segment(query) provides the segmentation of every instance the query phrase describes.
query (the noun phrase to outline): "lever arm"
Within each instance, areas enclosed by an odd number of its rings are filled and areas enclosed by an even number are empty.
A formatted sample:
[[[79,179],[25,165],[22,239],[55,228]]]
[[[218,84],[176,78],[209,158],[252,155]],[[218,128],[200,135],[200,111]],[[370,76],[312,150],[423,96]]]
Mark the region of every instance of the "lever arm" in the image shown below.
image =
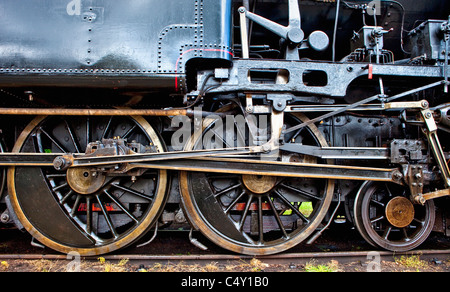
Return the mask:
[[[304,33],[301,27],[301,17],[299,5],[297,0],[289,0],[289,25],[286,27],[263,17],[248,11],[243,6],[238,10],[242,13],[245,13],[245,16],[249,19],[260,25],[282,38],[283,38],[296,45],[300,44],[304,39]]]

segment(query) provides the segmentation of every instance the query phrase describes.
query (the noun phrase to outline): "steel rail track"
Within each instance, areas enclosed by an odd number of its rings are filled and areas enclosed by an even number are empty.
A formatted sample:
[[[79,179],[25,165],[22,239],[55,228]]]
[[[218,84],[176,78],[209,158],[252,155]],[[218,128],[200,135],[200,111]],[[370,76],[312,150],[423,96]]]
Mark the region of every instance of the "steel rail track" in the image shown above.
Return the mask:
[[[317,264],[327,263],[333,260],[337,261],[342,264],[354,262],[365,262],[372,259],[373,256],[378,256],[381,261],[392,261],[403,256],[412,256],[419,255],[422,260],[431,260],[435,259],[446,260],[450,260],[450,249],[446,250],[417,250],[399,253],[386,251],[363,251],[321,252],[291,253],[284,253],[276,255],[264,256],[253,256],[222,254],[200,255],[142,255],[138,254],[108,255],[102,256],[105,261],[109,261],[113,263],[126,259],[131,264],[139,266],[139,265],[168,264],[203,265],[209,264],[213,262],[217,264],[223,264],[242,263],[249,262],[253,259],[257,259],[268,264],[294,264],[298,265],[305,264],[313,260]],[[61,254],[0,254],[0,260],[31,260],[70,261],[74,256]],[[81,260],[88,261],[98,261],[98,256],[94,257],[81,257]]]

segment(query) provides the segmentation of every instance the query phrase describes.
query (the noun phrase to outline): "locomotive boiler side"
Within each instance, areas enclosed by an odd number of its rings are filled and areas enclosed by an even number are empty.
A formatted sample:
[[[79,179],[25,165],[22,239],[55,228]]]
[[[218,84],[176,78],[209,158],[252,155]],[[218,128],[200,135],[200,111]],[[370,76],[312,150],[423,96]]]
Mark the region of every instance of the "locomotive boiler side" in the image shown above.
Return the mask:
[[[184,90],[185,84],[185,63],[192,58],[205,58],[224,62],[232,59],[231,40],[231,0],[215,1],[189,1],[171,0],[162,2],[141,0],[123,2],[119,1],[87,1],[83,0],[51,1],[18,1],[7,0],[0,3],[1,19],[0,40],[0,85],[5,87],[36,86],[70,87],[125,88]]]

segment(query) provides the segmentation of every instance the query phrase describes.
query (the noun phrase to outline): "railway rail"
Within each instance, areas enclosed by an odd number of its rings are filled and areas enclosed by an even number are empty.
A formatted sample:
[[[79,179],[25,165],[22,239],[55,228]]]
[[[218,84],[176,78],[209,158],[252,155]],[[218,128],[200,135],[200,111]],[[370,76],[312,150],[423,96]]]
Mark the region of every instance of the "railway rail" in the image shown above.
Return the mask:
[[[271,271],[282,271],[287,268],[294,269],[305,265],[312,262],[316,264],[326,264],[333,260],[341,264],[355,263],[364,267],[376,257],[381,261],[392,262],[402,257],[420,256],[420,259],[439,264],[450,260],[450,250],[417,250],[415,251],[397,253],[386,251],[369,251],[323,252],[289,253],[284,253],[276,255],[256,257],[241,255],[228,255],[224,254],[204,255],[149,255],[127,254],[106,255],[102,257],[102,261],[107,261],[116,264],[124,260],[133,267],[151,267],[155,265],[185,265],[189,270],[189,266],[205,266],[210,264],[214,264],[218,266],[239,266],[245,264],[251,265],[251,261],[255,259],[264,263],[264,266],[275,265],[279,268],[272,268]],[[5,261],[16,260],[37,261],[42,260],[64,262],[69,263],[74,259],[73,255],[49,254],[4,254],[0,256],[0,260]],[[100,257],[82,257],[81,260],[89,262],[98,262]]]
[[[135,272],[144,271],[157,272],[161,271],[168,272],[263,272],[298,272],[307,271],[308,265],[322,266],[333,264],[337,272],[377,272],[408,271],[411,265],[399,266],[393,271],[392,266],[400,260],[411,258],[415,261],[428,264],[418,271],[430,272],[428,271],[446,272],[450,271],[450,250],[416,250],[408,252],[398,253],[387,251],[360,251],[326,252],[286,253],[268,256],[255,257],[251,256],[222,254],[202,255],[156,255],[122,254],[107,255],[102,257],[82,257],[77,259],[74,255],[48,254],[4,254],[0,256],[1,262],[16,262],[23,266],[23,260],[29,263],[45,261],[53,266],[58,265],[57,272],[77,271],[82,272],[102,272],[101,269],[89,268],[73,270],[73,260],[80,260],[87,264],[101,264],[106,262],[110,267],[119,266],[126,262],[127,268],[118,272]],[[34,271],[31,268],[17,268],[18,272]],[[104,271],[115,271],[106,269]]]
[[[177,264],[182,263],[188,265],[204,265],[214,263],[221,265],[228,264],[238,264],[244,262],[249,262],[253,259],[257,259],[268,264],[287,265],[291,264],[304,265],[313,260],[318,263],[327,263],[333,260],[340,262],[338,263],[364,262],[370,259],[375,254],[379,256],[382,261],[392,261],[399,257],[419,255],[423,260],[450,260],[450,250],[420,250],[398,253],[386,251],[378,251],[370,250],[368,251],[353,251],[331,252],[284,253],[275,255],[254,257],[254,256],[224,254],[202,255],[153,255],[131,254],[123,254],[105,255],[101,257],[106,261],[117,262],[126,259],[132,264],[136,266],[142,265],[149,266],[156,264]],[[68,261],[72,260],[72,256],[57,254],[2,254],[0,259],[5,260],[35,260]],[[99,257],[83,257],[82,259],[88,261],[98,261]]]
[[[415,257],[428,264],[422,271],[450,271],[450,239],[437,235],[431,237],[420,249],[404,252],[393,252],[373,249],[354,233],[344,245],[338,239],[338,233],[331,231],[327,232],[313,245],[303,244],[287,252],[274,255],[260,256],[241,255],[230,253],[213,245],[209,245],[210,249],[206,251],[197,248],[186,240],[187,232],[179,232],[175,235],[169,232],[163,233],[149,246],[128,248],[119,252],[100,256],[81,256],[77,253],[61,254],[42,247],[35,243],[30,245],[30,238],[25,234],[20,235],[15,231],[6,231],[7,235],[1,243],[3,247],[15,245],[15,249],[4,249],[0,251],[0,261],[22,266],[18,271],[28,271],[23,262],[31,263],[46,262],[50,265],[59,267],[57,271],[67,271],[73,268],[70,264],[76,259],[90,265],[99,265],[106,262],[114,267],[125,261],[127,265],[126,271],[138,271],[144,269],[150,271],[196,272],[201,271],[224,272],[242,272],[266,271],[273,272],[296,271],[303,271],[307,265],[326,265],[332,263],[338,264],[341,268],[336,271],[392,271],[392,267],[399,259]],[[402,271],[410,267],[397,266],[397,271]],[[88,267],[80,271],[100,271]],[[200,234],[196,234],[201,242],[207,243]],[[168,242],[172,243],[168,249]]]

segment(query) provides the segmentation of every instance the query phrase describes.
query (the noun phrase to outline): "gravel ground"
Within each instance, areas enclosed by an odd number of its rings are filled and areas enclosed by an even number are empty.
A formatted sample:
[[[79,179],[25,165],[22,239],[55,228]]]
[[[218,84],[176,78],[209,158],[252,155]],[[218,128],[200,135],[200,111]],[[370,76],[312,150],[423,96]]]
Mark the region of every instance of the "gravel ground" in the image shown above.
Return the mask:
[[[381,261],[379,267],[372,265],[371,262],[362,262],[340,263],[336,260],[331,260],[327,263],[319,264],[312,260],[305,264],[267,264],[263,260],[253,259],[249,261],[231,262],[227,264],[220,264],[213,262],[203,265],[178,263],[180,264],[163,264],[157,263],[147,266],[130,264],[126,258],[116,262],[110,262],[101,257],[96,261],[81,261],[79,267],[79,272],[175,272],[203,272],[207,273],[212,272],[243,272],[247,273],[268,272],[361,272],[379,271],[382,272],[450,272],[450,258],[436,260],[423,260],[418,256],[414,256],[406,257],[402,256],[392,261]],[[0,254],[0,270],[3,272],[62,272],[73,271],[74,267],[72,262],[64,260],[6,260],[2,259]]]
[[[224,263],[211,262],[203,265],[182,263],[176,264],[155,263],[147,266],[135,264],[127,259],[127,255],[137,254],[162,255],[186,255],[229,254],[231,253],[215,246],[198,234],[197,238],[209,247],[209,251],[202,251],[190,244],[187,238],[187,233],[181,232],[170,232],[160,234],[149,246],[137,249],[133,247],[125,249],[116,254],[124,255],[122,260],[111,262],[102,257],[98,257],[95,261],[80,261],[76,267],[82,272],[209,272],[246,272],[250,273],[257,272],[360,272],[372,271],[393,272],[450,272],[450,256],[444,256],[434,259],[423,259],[420,255],[395,257],[389,261],[380,261],[378,266],[374,261],[356,262],[340,262],[334,259],[327,262],[319,262],[312,258],[309,262],[282,264],[265,263],[263,259],[249,259]],[[16,230],[0,230],[0,272],[62,272],[71,271],[74,267],[71,261],[63,260],[13,260],[2,258],[2,255],[11,254],[55,254],[55,252],[48,249],[44,249],[30,245],[31,237],[26,233],[22,233]],[[311,246],[299,245],[289,253],[302,252],[365,251],[374,249],[366,243],[354,232],[346,232],[344,241],[342,235],[342,230],[337,229],[328,231]],[[450,249],[450,239],[437,234],[431,236],[421,249]]]

